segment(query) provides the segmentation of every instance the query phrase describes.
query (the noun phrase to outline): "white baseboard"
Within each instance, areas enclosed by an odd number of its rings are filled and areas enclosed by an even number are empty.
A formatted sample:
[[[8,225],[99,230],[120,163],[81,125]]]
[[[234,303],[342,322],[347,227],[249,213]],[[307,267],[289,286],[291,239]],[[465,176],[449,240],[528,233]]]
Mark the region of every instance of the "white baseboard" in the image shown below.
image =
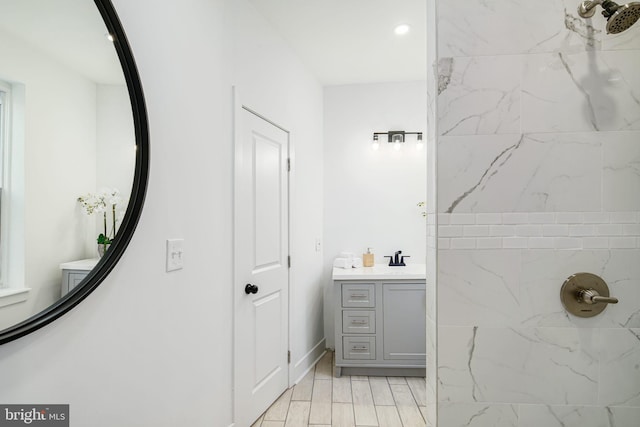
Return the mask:
[[[298,383],[315,365],[326,352],[326,339],[323,338],[308,352],[294,364],[293,368],[292,377],[294,380],[293,384]]]

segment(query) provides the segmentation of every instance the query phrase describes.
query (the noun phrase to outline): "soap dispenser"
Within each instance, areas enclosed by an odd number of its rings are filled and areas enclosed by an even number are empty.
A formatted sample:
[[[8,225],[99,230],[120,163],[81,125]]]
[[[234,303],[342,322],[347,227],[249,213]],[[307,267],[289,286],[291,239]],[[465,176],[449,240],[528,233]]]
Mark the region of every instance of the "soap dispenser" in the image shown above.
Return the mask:
[[[367,248],[367,252],[363,255],[363,266],[366,267],[373,267],[374,265],[374,255],[371,248]]]

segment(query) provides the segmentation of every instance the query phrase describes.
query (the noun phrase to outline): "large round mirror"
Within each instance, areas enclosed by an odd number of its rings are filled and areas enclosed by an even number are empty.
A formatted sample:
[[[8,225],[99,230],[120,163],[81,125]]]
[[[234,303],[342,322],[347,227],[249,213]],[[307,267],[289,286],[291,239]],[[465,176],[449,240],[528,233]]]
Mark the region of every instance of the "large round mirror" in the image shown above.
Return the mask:
[[[140,214],[145,192],[148,172],[148,137],[146,113],[139,77],[124,33],[110,0],[0,0],[0,344],[18,338],[43,326],[70,310],[99,285],[122,255],[133,233]]]

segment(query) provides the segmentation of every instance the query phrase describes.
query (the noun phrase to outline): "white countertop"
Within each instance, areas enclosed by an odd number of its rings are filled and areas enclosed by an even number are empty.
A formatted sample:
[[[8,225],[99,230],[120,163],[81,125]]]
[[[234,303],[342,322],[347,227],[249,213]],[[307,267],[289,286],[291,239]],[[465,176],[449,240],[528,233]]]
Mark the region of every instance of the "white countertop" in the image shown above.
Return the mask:
[[[89,271],[93,269],[101,258],[92,258],[90,259],[85,259],[76,261],[68,262],[60,264],[59,268],[62,270],[82,270]]]
[[[426,279],[426,264],[412,264],[402,267],[391,267],[385,264],[377,264],[372,267],[350,268],[352,269],[333,268],[332,277],[333,280],[372,280],[409,279],[413,280],[420,279]]]

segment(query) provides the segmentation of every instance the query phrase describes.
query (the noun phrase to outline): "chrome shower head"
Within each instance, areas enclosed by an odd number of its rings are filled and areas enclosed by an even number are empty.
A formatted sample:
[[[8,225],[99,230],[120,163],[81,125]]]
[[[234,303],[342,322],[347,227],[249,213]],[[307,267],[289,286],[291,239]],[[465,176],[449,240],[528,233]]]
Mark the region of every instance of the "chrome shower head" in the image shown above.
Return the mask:
[[[609,0],[596,0],[592,1],[582,1],[578,8],[578,14],[584,18],[591,18],[595,13],[595,7],[600,4],[603,9],[602,14],[607,20],[607,24],[606,29],[608,34],[615,34],[620,33],[628,29],[640,19],[640,2],[632,2],[627,4],[621,5]]]
[[[619,7],[611,14],[607,14],[607,10],[603,11],[603,15],[607,18],[608,22],[606,27],[607,33],[616,34],[624,31],[628,29],[640,19],[640,2],[633,2]]]

